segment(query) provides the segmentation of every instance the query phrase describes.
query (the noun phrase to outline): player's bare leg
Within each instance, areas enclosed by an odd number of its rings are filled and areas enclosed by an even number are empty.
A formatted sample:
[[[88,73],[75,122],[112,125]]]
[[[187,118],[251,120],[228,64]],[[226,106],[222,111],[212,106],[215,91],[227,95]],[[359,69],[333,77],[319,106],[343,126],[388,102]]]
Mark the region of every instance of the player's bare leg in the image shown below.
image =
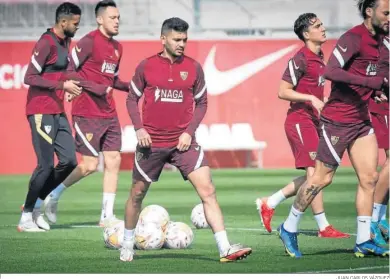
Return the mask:
[[[99,226],[108,226],[119,221],[115,218],[114,211],[115,195],[116,196],[120,165],[121,161],[121,156],[119,151],[104,151],[103,154],[105,167],[104,167],[103,190],[102,211]]]
[[[262,223],[266,230],[270,233],[272,232],[271,222],[277,206],[285,200],[291,197],[295,196],[299,188],[307,180],[306,176],[301,176],[296,178],[288,184],[283,188],[277,192],[268,197],[258,198],[256,200],[257,209]]]
[[[311,204],[312,211],[318,227],[318,234],[317,232],[318,237],[327,238],[348,238],[351,236],[336,229],[331,225],[329,223],[326,217],[325,213],[323,197],[323,191],[320,191],[313,200]],[[310,167],[307,170],[307,180],[314,174],[314,168]]]
[[[124,241],[122,245],[120,256],[120,261],[132,261],[134,254],[134,250],[133,250],[135,238],[135,230],[141,210],[143,200],[149,188],[150,183],[142,181],[133,181],[132,187],[125,208],[125,220]]]
[[[76,183],[83,178],[95,172],[97,168],[99,162],[98,157],[90,156],[83,155],[82,161],[62,183],[48,195],[44,202],[45,210],[45,214],[48,219],[51,223],[56,223],[57,219],[57,208],[59,199],[63,192],[63,191],[67,189]]]
[[[357,237],[354,252],[357,257],[363,257],[370,254],[385,256],[389,255],[388,247],[384,249],[378,246],[371,240],[370,231],[374,198],[375,186],[378,179],[377,167],[378,157],[378,147],[375,134],[371,134],[355,140],[348,150],[350,159],[359,180],[356,199],[357,219]],[[364,153],[360,151],[364,149]]]
[[[385,246],[387,245],[386,240],[388,240],[388,224],[386,220],[386,215],[388,199],[389,189],[389,161],[388,157],[389,153],[386,149],[386,160],[381,169],[378,180],[375,187],[374,200],[371,227],[371,237],[377,245]]]
[[[276,206],[286,199],[296,195],[299,189],[304,182],[310,177],[314,174],[314,167],[308,167],[306,170],[306,176],[302,176],[295,179],[278,192],[269,197],[258,199],[256,201],[258,211],[263,224],[267,231],[272,233],[271,222]],[[317,223],[319,229],[318,234],[319,237],[339,238],[345,238],[349,237],[349,234],[342,233],[329,224],[324,211],[323,194],[321,190],[313,201],[311,205],[314,217]]]
[[[314,174],[299,188],[289,215],[285,222],[278,228],[279,235],[285,247],[285,251],[292,257],[300,258],[302,255],[298,247],[297,235],[299,222],[304,212],[320,191],[331,183],[336,169],[336,166],[329,165],[317,160]]]
[[[230,245],[225,229],[223,217],[220,207],[217,201],[215,188],[211,180],[210,167],[204,166],[192,172],[188,175],[188,179],[192,184],[197,192],[203,204],[206,219],[212,230],[215,238],[220,255],[220,262],[230,262],[246,258],[252,251],[252,249],[239,244]]]

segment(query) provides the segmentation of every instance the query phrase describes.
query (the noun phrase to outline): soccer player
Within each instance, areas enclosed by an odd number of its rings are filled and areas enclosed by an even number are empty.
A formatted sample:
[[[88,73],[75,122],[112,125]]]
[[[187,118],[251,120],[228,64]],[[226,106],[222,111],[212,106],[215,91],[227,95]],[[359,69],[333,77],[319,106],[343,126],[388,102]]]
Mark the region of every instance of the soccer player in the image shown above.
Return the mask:
[[[119,34],[119,24],[120,14],[115,2],[110,0],[99,1],[95,8],[95,13],[98,26],[97,30],[91,32],[82,38],[72,50],[71,61],[68,68],[68,76],[79,80],[83,90],[81,94],[72,100],[72,116],[76,135],[75,139],[78,152],[82,154],[82,161],[74,170],[48,197],[45,201],[45,213],[50,222],[56,223],[58,201],[63,191],[83,178],[96,171],[99,161],[98,157],[99,151],[103,153],[105,166],[104,171],[102,212],[99,225],[104,226],[117,221],[113,211],[118,179],[118,175],[120,166],[121,130],[114,101],[112,88],[128,92],[129,84],[119,80],[119,66],[122,55],[122,45],[112,37]]]
[[[224,225],[222,213],[216,198],[215,188],[211,180],[210,169],[207,164],[202,147],[198,145],[194,136],[196,130],[207,110],[207,91],[202,68],[198,62],[189,57],[184,55],[187,39],[188,23],[179,18],[170,18],[163,22],[161,33],[161,40],[163,47],[163,51],[144,60],[138,65],[131,81],[130,90],[127,101],[127,108],[135,128],[138,141],[134,162],[132,190],[126,204],[124,241],[120,254],[120,261],[132,261],[134,254],[133,250],[135,229],[137,223],[143,200],[151,183],[158,180],[165,163],[170,163],[179,169],[184,179],[191,182],[203,202],[206,218],[214,233],[220,255],[220,262],[226,262],[235,261],[244,258],[252,252],[251,248],[238,244],[231,245],[228,240]],[[144,96],[142,115],[142,122],[137,103]]]
[[[372,125],[378,142],[378,146],[380,149],[384,149],[386,156],[386,160],[381,169],[375,189],[373,210],[371,228],[371,234],[376,244],[385,246],[389,238],[388,229],[388,223],[386,220],[387,205],[389,198],[389,129],[388,125],[389,121],[388,117],[389,113],[389,102],[380,102],[376,96],[372,96],[375,98],[370,98],[369,107]],[[388,35],[383,37],[380,49],[380,59],[378,67],[378,75],[389,79],[389,39]],[[387,94],[388,97],[388,88],[386,88]]]
[[[38,232],[51,229],[49,225],[40,214],[40,209],[42,202],[50,191],[73,171],[77,164],[75,149],[70,127],[64,111],[64,90],[69,94],[76,95],[82,93],[77,81],[70,80],[63,82],[59,81],[64,73],[68,65],[68,53],[70,41],[78,29],[82,10],[75,4],[64,2],[56,10],[56,24],[42,35],[34,47],[29,65],[25,75],[24,83],[29,85],[26,108],[26,112],[32,133],[33,146],[37,157],[38,164],[33,173],[29,183],[29,188],[18,227],[18,231],[33,232]],[[54,153],[58,156],[59,162],[54,168]]]
[[[321,45],[326,42],[326,35],[324,25],[314,13],[306,13],[299,16],[294,25],[294,31],[297,35],[305,44],[288,63],[288,65],[283,75],[279,90],[279,98],[286,100],[291,102],[285,123],[285,131],[293,153],[295,158],[295,165],[297,169],[306,169],[306,175],[295,179],[282,189],[275,193],[269,197],[262,198],[258,198],[256,202],[260,217],[264,226],[268,232],[272,232],[271,222],[276,206],[289,197],[295,196],[299,188],[314,172],[315,161],[319,138],[318,132],[319,124],[319,114],[324,105],[324,88],[325,80],[323,76],[325,67]],[[350,236],[339,231],[329,224],[325,215],[323,201],[322,190],[313,201],[312,206],[312,210],[319,229],[318,236],[328,238],[345,238]]]
[[[338,41],[332,53],[325,71],[325,78],[332,81],[330,96],[321,113],[321,131],[314,174],[299,189],[289,215],[285,222],[279,226],[278,232],[286,251],[290,256],[298,258],[302,256],[298,246],[297,234],[299,221],[308,206],[322,189],[330,184],[344,152],[348,150],[350,159],[360,182],[357,192],[356,201],[357,215],[357,237],[354,252],[357,257],[362,257],[369,255],[389,256],[389,250],[376,245],[370,238],[370,229],[375,185],[378,178],[377,168],[378,152],[378,145],[371,125],[368,107],[369,99],[374,90],[382,90],[384,86],[388,85],[388,80],[381,76],[377,76],[377,66],[379,54],[380,34],[388,32],[389,18],[389,4],[387,0],[362,0],[357,4],[364,19],[362,24],[354,27],[342,35]],[[383,98],[383,94],[377,93]]]

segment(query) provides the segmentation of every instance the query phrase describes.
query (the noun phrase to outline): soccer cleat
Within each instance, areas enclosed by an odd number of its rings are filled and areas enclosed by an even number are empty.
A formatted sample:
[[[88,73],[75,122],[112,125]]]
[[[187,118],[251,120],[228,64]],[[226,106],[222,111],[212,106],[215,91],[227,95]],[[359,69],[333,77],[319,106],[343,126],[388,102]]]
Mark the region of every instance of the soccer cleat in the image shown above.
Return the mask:
[[[261,221],[266,230],[270,233],[272,232],[271,223],[272,218],[275,210],[269,207],[266,202],[268,200],[265,198],[261,199],[259,198],[257,199],[256,200],[257,210],[258,210]]]
[[[356,244],[354,250],[355,257],[362,258],[368,255],[372,255],[376,256],[387,257],[389,256],[389,251],[388,247],[386,248],[381,247],[375,244],[373,240],[369,240],[360,244]]]
[[[387,244],[382,234],[382,232],[379,227],[379,223],[377,222],[371,222],[370,229],[371,239],[376,245],[381,246],[386,246]]]
[[[385,220],[381,220],[378,224],[378,226],[381,231],[382,235],[386,242],[389,242],[389,225],[387,221]]]
[[[132,261],[135,254],[134,249],[134,245],[132,241],[124,241],[121,248],[120,249],[120,260],[126,262],[128,262]]]
[[[47,218],[51,223],[55,224],[57,220],[57,214],[58,200],[54,199],[53,198],[51,194],[49,195],[48,195],[44,201],[44,212]]]
[[[47,231],[50,230],[50,226],[45,220],[43,217],[43,213],[42,215],[40,209],[34,209],[32,213],[33,222],[35,222],[38,227],[42,229]]]
[[[252,249],[243,245],[239,244],[234,244],[230,246],[230,247],[224,254],[220,255],[220,262],[226,263],[227,262],[232,262],[244,259],[252,253]]]
[[[297,237],[298,233],[293,233],[289,232],[284,229],[283,222],[278,228],[277,230],[279,237],[282,241],[285,248],[285,251],[289,256],[297,258],[301,258],[302,254],[299,250]]]
[[[44,232],[46,231],[38,227],[39,226],[35,223],[30,219],[31,220],[22,221],[21,219],[17,227],[17,230],[20,232]]]
[[[336,230],[333,226],[330,225],[325,228],[325,229],[321,231],[320,229],[318,232],[318,237],[325,238],[349,238],[350,236],[349,234],[341,232],[341,231]]]
[[[100,220],[99,225],[101,227],[112,227],[116,225],[116,224],[121,222],[123,221],[119,219],[114,215],[110,216],[112,217],[105,218]]]

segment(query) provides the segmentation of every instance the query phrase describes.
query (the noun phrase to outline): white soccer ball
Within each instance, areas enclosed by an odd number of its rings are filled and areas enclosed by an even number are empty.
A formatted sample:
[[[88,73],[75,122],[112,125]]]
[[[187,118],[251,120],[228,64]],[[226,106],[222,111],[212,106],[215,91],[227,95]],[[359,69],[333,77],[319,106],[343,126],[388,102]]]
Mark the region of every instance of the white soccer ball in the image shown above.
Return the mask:
[[[194,235],[192,230],[187,224],[180,222],[170,222],[167,228],[165,236],[165,240],[164,247],[171,249],[183,249],[188,247],[192,244],[194,237]]]
[[[123,242],[124,236],[124,221],[121,221],[110,227],[104,227],[103,232],[103,237],[106,248],[117,249],[121,248]]]
[[[156,226],[156,224],[152,223],[144,223],[146,224],[141,224],[137,225],[135,233],[135,245],[137,249],[144,250],[160,249],[163,246],[165,238],[165,235],[161,227]]]
[[[193,208],[191,215],[191,219],[192,223],[197,229],[208,228],[209,228],[209,224],[207,222],[204,212],[203,204],[202,203],[197,205]]]
[[[165,231],[168,223],[170,219],[169,215],[166,209],[161,206],[157,205],[149,205],[143,209],[139,216],[139,219],[138,224],[143,225],[147,223],[153,223],[158,227],[162,228],[163,231]]]

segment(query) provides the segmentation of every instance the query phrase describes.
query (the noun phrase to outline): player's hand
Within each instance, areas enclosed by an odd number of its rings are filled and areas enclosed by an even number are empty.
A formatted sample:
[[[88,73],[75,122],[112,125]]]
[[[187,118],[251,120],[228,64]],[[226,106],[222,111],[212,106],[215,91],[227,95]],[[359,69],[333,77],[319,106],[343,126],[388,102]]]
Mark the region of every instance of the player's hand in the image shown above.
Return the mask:
[[[318,112],[320,114],[324,106],[324,102],[323,102],[313,95],[311,97],[311,101],[312,105]]]
[[[146,148],[147,148],[151,147],[152,141],[150,136],[147,131],[143,128],[141,128],[136,131],[136,134],[138,141],[139,146]]]
[[[189,148],[191,144],[192,138],[188,133],[184,132],[179,138],[179,143],[178,141],[177,149],[180,151],[187,151]]]
[[[108,88],[107,86],[106,93],[107,94],[108,94],[112,92],[113,88],[109,86]]]
[[[64,82],[63,87],[64,91],[68,92],[69,94],[76,95],[76,96],[80,95],[82,91],[82,87],[80,87],[78,86],[79,82],[77,81],[72,80],[68,80]]]
[[[380,91],[376,91],[375,94],[374,100],[378,103],[380,103],[388,101],[388,99],[386,95],[382,92]]]

